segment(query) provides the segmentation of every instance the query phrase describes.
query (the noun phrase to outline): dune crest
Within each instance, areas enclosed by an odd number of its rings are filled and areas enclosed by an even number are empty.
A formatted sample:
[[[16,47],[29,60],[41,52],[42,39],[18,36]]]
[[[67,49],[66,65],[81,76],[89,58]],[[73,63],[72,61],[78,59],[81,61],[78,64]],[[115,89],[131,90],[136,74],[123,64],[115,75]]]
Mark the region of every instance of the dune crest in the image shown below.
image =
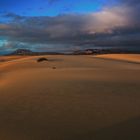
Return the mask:
[[[104,55],[98,55],[94,57],[99,58],[112,59],[116,60],[125,61],[137,63],[140,63],[140,54],[106,54]]]

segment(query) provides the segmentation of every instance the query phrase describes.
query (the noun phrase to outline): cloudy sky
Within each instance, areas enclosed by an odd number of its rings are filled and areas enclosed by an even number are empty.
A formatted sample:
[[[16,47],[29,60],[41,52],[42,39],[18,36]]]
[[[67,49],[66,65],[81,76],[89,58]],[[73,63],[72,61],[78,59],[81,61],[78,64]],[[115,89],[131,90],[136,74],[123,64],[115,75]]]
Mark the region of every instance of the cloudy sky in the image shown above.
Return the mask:
[[[140,50],[140,16],[139,12],[140,8],[140,0],[0,0],[0,53],[3,53],[15,50],[15,49],[22,48],[29,49],[37,51],[59,51],[81,49],[87,48],[104,47],[122,47]]]

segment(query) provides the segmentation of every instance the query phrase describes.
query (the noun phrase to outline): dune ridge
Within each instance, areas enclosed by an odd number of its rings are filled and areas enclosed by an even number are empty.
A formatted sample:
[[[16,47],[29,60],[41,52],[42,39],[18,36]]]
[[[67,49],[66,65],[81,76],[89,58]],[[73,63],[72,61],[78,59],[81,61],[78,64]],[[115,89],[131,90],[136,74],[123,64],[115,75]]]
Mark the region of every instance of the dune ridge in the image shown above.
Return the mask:
[[[140,63],[140,54],[107,54],[103,55],[98,55],[94,57],[99,58],[110,59],[123,61],[136,63]]]

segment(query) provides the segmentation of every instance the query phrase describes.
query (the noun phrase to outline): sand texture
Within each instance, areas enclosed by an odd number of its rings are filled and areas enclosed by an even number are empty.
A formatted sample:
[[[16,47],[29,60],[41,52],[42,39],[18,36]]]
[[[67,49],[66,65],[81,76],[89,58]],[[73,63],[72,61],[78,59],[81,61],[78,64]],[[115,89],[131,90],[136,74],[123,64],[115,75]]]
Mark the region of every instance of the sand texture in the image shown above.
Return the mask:
[[[69,56],[59,55],[45,56],[50,61],[39,62],[35,61],[41,56],[17,57],[0,57],[0,60],[4,59],[5,60],[0,62],[0,140],[139,140],[140,138],[140,62],[140,55],[112,55],[92,57],[93,56]]]
[[[140,54],[106,54],[104,55],[99,55],[95,57],[97,58],[98,57],[99,58],[110,59],[123,61],[136,63],[140,63]]]

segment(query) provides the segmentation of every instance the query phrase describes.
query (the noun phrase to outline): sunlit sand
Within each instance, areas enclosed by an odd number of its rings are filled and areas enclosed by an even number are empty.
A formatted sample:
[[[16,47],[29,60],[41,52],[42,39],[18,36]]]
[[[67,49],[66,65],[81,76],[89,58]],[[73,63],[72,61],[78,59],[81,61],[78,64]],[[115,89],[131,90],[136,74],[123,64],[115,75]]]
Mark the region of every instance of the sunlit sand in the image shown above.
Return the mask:
[[[0,63],[0,139],[3,140],[119,140],[133,140],[140,139],[139,129],[140,127],[140,66],[140,55],[115,55],[85,56],[69,56],[59,55],[45,56],[49,61],[38,63],[37,60],[40,56],[15,57],[4,57],[5,61]]]
[[[111,59],[124,61],[133,62],[140,63],[140,55],[138,54],[107,54],[103,55],[99,55],[95,57],[102,58]]]

